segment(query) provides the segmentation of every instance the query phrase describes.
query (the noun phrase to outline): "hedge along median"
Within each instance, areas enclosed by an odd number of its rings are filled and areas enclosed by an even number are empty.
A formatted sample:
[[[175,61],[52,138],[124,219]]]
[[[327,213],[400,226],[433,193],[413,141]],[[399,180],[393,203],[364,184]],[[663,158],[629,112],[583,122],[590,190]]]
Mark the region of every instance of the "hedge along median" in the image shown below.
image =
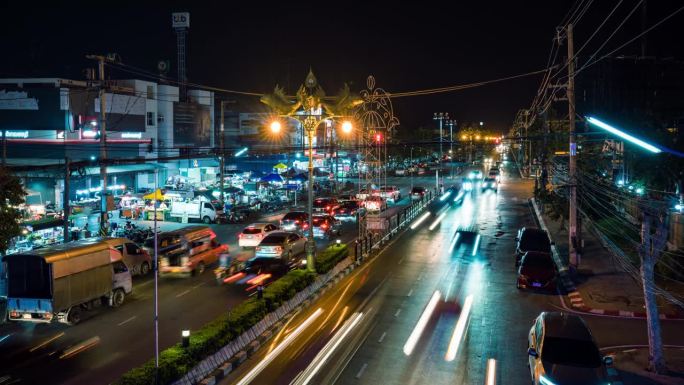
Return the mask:
[[[331,270],[335,265],[343,259],[347,257],[349,253],[348,246],[345,244],[335,244],[330,246],[317,255],[316,259],[316,263],[315,267],[318,274],[324,274]]]
[[[264,289],[263,294],[264,300],[253,298],[248,299],[237,306],[230,311],[223,314],[191,334],[189,347],[185,349],[177,344],[160,352],[159,371],[159,383],[164,384],[170,383],[180,378],[200,361],[212,354],[264,318],[267,312],[274,309],[284,301],[288,300],[315,280],[315,273],[304,270],[293,270]],[[155,383],[155,364],[153,359],[141,366],[133,369],[126,373],[115,383],[121,385],[146,385]]]

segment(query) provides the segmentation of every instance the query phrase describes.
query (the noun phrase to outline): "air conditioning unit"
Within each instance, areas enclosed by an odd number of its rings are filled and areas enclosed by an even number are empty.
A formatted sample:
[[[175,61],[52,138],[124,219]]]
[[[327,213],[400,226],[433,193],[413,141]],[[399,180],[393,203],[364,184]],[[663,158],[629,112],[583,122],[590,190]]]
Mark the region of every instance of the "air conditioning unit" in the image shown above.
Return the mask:
[[[165,118],[163,114],[158,114],[157,117],[157,122],[160,123],[164,122],[165,120]]]

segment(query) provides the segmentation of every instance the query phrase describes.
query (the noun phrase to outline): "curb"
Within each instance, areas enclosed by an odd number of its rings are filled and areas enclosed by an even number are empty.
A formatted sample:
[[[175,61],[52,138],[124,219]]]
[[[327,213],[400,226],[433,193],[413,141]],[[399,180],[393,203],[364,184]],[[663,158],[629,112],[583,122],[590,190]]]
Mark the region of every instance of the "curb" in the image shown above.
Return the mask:
[[[559,272],[561,282],[567,293],[567,295],[570,300],[570,304],[573,310],[594,315],[603,315],[617,317],[643,319],[647,317],[645,312],[626,311],[622,310],[609,310],[589,307],[585,304],[580,292],[576,287],[569,274],[569,268],[562,263],[562,260],[555,245],[551,245],[551,249],[553,258]],[[528,198],[541,229],[545,230],[551,238],[551,233],[548,229],[541,214],[538,206],[534,198]],[[665,320],[682,320],[684,317],[676,314],[660,314],[659,318]]]

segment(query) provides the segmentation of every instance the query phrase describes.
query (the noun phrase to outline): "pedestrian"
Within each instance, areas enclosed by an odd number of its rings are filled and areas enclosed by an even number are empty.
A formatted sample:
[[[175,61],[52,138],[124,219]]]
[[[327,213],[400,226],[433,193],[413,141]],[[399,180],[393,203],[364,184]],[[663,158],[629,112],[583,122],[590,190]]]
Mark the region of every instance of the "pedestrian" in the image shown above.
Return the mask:
[[[257,297],[258,299],[262,299],[263,297],[263,285],[259,284],[257,288]]]

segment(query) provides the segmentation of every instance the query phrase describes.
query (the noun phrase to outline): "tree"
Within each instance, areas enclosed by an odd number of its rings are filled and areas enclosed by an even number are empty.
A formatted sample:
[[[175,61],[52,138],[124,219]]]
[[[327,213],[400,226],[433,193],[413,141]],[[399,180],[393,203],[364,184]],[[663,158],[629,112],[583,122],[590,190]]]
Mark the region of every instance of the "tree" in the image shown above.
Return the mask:
[[[21,230],[18,223],[20,217],[20,212],[16,207],[24,202],[24,198],[26,194],[20,179],[10,173],[8,169],[0,166],[0,255],[5,255],[11,239],[21,234]]]
[[[661,257],[667,241],[668,234],[667,213],[656,217],[644,210],[641,232],[641,244],[638,251],[641,261],[641,266],[640,271],[642,282],[646,311],[649,346],[649,370],[658,374],[667,374],[667,369],[664,357],[661,332],[661,328],[656,296],[656,286],[654,280],[654,267]],[[652,225],[656,224],[656,229],[652,233]]]

